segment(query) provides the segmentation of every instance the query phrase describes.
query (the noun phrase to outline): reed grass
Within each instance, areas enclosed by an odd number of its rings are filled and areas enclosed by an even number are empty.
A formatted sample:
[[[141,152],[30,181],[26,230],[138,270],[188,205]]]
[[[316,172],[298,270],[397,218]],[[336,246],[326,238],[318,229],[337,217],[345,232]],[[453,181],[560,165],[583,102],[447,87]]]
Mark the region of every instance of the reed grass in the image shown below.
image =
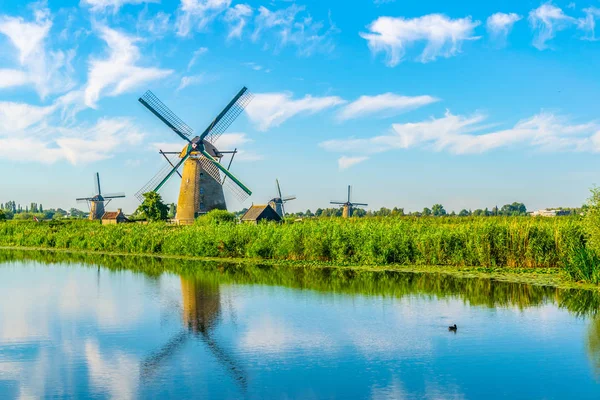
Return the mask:
[[[107,225],[103,226],[96,222],[84,221],[72,221],[65,223],[10,221],[0,223],[0,245],[130,253],[211,257],[331,262],[342,265],[426,265],[504,267],[563,267],[564,260],[572,258],[572,249],[585,247],[585,237],[581,218],[481,217],[447,218],[382,217],[357,219],[323,218],[306,220],[301,223],[273,224],[198,223],[191,226],[176,226],[163,223]]]

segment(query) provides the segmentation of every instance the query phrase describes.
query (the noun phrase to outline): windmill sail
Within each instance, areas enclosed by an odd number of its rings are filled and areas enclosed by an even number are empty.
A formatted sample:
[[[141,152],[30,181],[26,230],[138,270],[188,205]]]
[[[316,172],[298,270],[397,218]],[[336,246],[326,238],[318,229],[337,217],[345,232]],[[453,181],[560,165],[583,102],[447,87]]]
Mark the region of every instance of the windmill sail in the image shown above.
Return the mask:
[[[151,111],[155,115],[181,137],[185,140],[193,133],[193,129],[186,124],[178,117],[163,103],[150,91],[147,91],[143,96],[138,99],[138,101]]]
[[[246,87],[243,87],[240,91],[215,119],[200,137],[201,139],[205,139],[211,143],[214,144],[218,139],[229,127],[243,111],[253,98],[252,93],[248,91]]]

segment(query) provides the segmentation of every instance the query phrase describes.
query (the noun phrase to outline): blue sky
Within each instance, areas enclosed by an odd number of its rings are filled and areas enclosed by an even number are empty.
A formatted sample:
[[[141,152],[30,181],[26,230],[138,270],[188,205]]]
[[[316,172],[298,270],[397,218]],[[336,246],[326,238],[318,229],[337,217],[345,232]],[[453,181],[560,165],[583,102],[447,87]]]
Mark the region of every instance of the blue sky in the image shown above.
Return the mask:
[[[137,205],[133,194],[165,164],[156,150],[181,149],[182,142],[136,101],[149,88],[196,131],[201,131],[244,84],[256,95],[249,107],[222,138],[220,148],[240,148],[231,170],[255,192],[243,205],[230,198],[230,210],[266,201],[275,194],[275,178],[279,178],[284,192],[299,196],[287,208],[288,212],[327,207],[330,200],[343,199],[346,185],[353,184],[356,201],[369,203],[369,208],[400,206],[413,211],[440,202],[450,210],[483,208],[522,200],[530,209],[580,205],[598,179],[600,136],[597,106],[600,34],[594,31],[600,16],[600,1],[571,2],[377,1],[288,1],[170,0],[70,0],[29,3],[0,0],[0,201],[41,202],[46,207],[75,207],[75,198],[93,193],[93,173],[100,172],[105,192],[125,191],[129,198],[111,204],[132,212]],[[179,184],[175,178],[160,192],[166,201],[176,202]]]

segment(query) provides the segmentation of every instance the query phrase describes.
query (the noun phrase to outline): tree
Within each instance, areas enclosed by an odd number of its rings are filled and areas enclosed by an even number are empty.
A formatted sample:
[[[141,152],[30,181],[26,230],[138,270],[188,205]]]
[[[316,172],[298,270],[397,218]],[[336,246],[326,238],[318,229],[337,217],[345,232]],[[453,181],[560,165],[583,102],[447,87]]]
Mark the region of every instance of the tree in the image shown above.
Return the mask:
[[[315,216],[318,217],[320,217],[323,213],[323,209],[319,208],[315,211]]]
[[[166,220],[168,215],[168,206],[163,203],[161,197],[158,193],[154,192],[148,192],[143,194],[144,199],[141,205],[137,208],[136,213],[140,215],[144,218],[150,221],[155,221]]]
[[[470,212],[468,210],[464,209],[462,209],[459,213],[458,215],[461,217],[465,217],[470,215]]]
[[[0,221],[5,220],[6,218],[6,216],[4,210],[0,210]]]
[[[444,216],[447,214],[445,209],[444,208],[441,204],[434,204],[431,211],[434,216]]]
[[[172,203],[169,206],[168,218],[171,219],[175,218],[176,214],[177,208],[176,204]]]
[[[429,216],[433,213],[432,212],[429,208],[425,207],[422,212],[422,215],[425,216]]]

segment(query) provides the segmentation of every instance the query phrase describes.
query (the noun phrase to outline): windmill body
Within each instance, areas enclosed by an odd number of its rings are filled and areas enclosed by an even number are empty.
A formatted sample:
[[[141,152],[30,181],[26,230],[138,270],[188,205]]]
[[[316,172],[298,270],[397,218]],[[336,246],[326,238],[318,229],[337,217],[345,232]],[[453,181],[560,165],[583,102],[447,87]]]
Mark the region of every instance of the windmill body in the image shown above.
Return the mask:
[[[352,216],[354,208],[359,207],[365,207],[369,204],[352,202],[351,199],[351,194],[352,190],[350,184],[348,187],[348,194],[347,201],[344,202],[332,201],[329,203],[342,206],[343,210],[342,215],[344,218],[348,218]]]
[[[296,196],[289,196],[283,197],[278,180],[277,178],[276,181],[277,192],[278,196],[270,200],[268,204],[277,212],[282,219],[285,217],[285,211],[284,204],[289,201],[296,199]]]
[[[96,173],[94,179],[95,188],[96,192],[93,196],[82,198],[76,198],[77,202],[87,202],[90,211],[88,219],[92,220],[100,220],[105,212],[105,207],[112,199],[125,197],[125,193],[107,194],[103,195],[101,191],[99,173]]]
[[[223,188],[226,184],[233,194],[242,202],[252,193],[245,185],[228,171],[237,149],[233,151],[219,151],[215,146],[215,142],[237,117],[250,101],[252,97],[245,86],[231,101],[211,123],[200,136],[195,136],[190,139],[193,130],[175,115],[153,94],[148,91],[138,100],[175,133],[186,142],[181,152],[177,163],[170,162],[161,171],[136,194],[139,200],[143,200],[143,194],[152,191],[159,191],[164,184],[176,173],[181,176],[181,182],[175,220],[180,224],[191,224],[197,216],[214,209],[227,209]],[[229,165],[226,169],[221,162],[224,153],[232,153]],[[177,170],[182,167],[182,174]],[[165,156],[166,152],[160,152]]]

